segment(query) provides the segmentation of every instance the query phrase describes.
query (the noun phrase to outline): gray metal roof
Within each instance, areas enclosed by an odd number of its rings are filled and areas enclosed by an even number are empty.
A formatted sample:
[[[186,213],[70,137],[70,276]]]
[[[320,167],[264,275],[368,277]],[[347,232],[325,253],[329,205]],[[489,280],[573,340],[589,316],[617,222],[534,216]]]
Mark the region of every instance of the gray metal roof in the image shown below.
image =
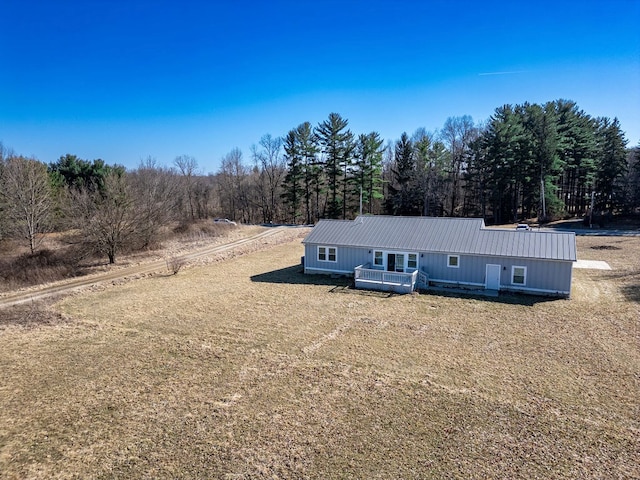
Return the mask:
[[[342,220],[320,220],[302,243],[411,251],[500,256],[570,261],[576,261],[576,251],[575,234],[571,232],[521,231],[485,228],[483,219],[418,217],[365,216],[361,216],[352,221]]]

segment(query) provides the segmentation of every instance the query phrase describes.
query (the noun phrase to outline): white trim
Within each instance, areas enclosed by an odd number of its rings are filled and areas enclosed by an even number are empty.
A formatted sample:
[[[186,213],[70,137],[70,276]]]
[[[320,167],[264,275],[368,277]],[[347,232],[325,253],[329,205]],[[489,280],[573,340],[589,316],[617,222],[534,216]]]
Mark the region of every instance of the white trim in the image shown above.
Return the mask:
[[[333,273],[338,274],[353,275],[353,270],[336,270],[319,268],[309,267],[305,267],[305,273],[311,272],[324,273]]]
[[[527,268],[526,266],[518,265],[514,265],[511,267],[511,271],[510,284],[513,285],[520,287],[526,287],[527,283]],[[523,277],[523,283],[518,283],[514,282],[514,276],[515,270],[516,268],[520,268],[524,270]]]
[[[515,292],[520,292],[518,291],[527,292],[532,292],[541,293],[552,294],[570,295],[570,291],[558,290],[543,289],[526,287],[511,286],[507,286],[503,288],[504,291]]]
[[[501,285],[501,291],[510,292],[519,292],[517,291],[527,292],[542,293],[560,295],[570,295],[570,291],[543,289],[527,287],[507,286]],[[485,283],[468,282],[445,280],[429,278],[429,282],[440,283],[455,285],[462,285],[478,287],[485,287]]]
[[[460,255],[458,254],[448,254],[447,257],[447,267],[450,268],[460,268]],[[451,258],[457,258],[456,265],[451,265],[450,260],[451,262]]]
[[[404,258],[402,267],[403,271],[393,270],[393,272],[398,273],[412,273],[413,270],[419,270],[420,266],[420,256],[421,252],[417,251],[396,250],[392,250],[370,249],[372,257],[371,258],[371,265],[375,267],[382,267],[383,271],[388,271],[388,255],[392,254],[395,255],[402,255]],[[410,254],[416,255],[416,268],[408,267],[408,258]],[[382,252],[382,265],[375,265],[375,252]],[[411,271],[407,270],[411,269]]]
[[[445,280],[437,279],[429,277],[429,281],[432,282],[439,283],[443,283],[457,285],[463,285],[480,287],[484,287],[486,285],[483,283],[471,282],[459,281]]]
[[[338,247],[334,246],[321,245],[317,245],[317,261],[320,262],[324,262],[337,263],[338,251],[337,253]],[[325,254],[326,258],[324,260],[320,258],[320,249],[325,249]],[[335,260],[330,260],[330,250],[334,248],[335,254]]]
[[[484,285],[485,289],[491,289],[489,286],[489,273],[490,267],[497,267],[498,275],[497,274],[497,290],[499,291],[502,286],[501,281],[503,266],[499,264],[485,264],[485,280]],[[495,280],[496,278],[492,278]]]

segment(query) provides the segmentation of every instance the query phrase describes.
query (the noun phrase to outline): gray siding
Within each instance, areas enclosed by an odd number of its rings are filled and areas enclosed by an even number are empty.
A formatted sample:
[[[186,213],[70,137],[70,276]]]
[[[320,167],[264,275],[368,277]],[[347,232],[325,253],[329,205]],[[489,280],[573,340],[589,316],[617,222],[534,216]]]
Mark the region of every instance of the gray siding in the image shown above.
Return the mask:
[[[305,273],[321,273],[325,271],[345,272],[352,273],[355,267],[369,262],[372,255],[368,255],[368,249],[348,247],[343,247],[337,246],[337,262],[319,261],[317,251],[318,245],[310,244],[305,244]],[[332,247],[336,245],[323,245],[321,246],[327,246]]]
[[[533,259],[525,259],[505,257],[477,256],[460,255],[460,267],[456,269],[447,266],[447,254],[441,254],[425,253],[420,264],[422,269],[428,273],[430,279],[451,282],[455,282],[484,285],[486,280],[486,264],[492,264],[501,265],[501,288],[506,289],[557,292],[569,292],[571,287],[572,269],[572,262],[552,261]],[[527,268],[526,283],[525,287],[511,284],[512,266],[522,266]]]
[[[448,253],[417,252],[418,256],[418,266],[420,270],[427,273],[430,280],[454,283],[484,285],[487,264],[501,265],[501,290],[511,290],[567,294],[571,289],[572,262],[492,256],[459,255],[459,268],[448,267]],[[355,267],[369,263],[373,267],[373,249],[357,247],[337,247],[337,262],[318,261],[317,245],[306,243],[305,248],[305,273],[335,272],[352,274]],[[511,280],[512,266],[522,266],[527,268],[526,285],[512,285]],[[405,253],[415,253],[407,250],[396,250]]]

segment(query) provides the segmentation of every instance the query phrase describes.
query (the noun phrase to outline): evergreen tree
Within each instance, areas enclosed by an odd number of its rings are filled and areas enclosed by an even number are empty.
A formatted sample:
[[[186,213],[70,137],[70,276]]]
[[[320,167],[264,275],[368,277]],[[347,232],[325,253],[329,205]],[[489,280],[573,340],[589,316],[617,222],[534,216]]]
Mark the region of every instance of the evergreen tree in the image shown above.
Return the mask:
[[[345,215],[347,198],[345,198],[347,176],[353,150],[353,134],[347,129],[348,121],[336,113],[331,113],[328,119],[317,126],[316,132],[321,150],[325,157],[324,162],[324,168],[327,179],[328,193],[328,205],[327,214],[329,218],[338,218]],[[339,195],[342,189],[342,196]]]
[[[356,148],[355,174],[356,178],[354,194],[357,196],[362,195],[363,212],[365,204],[367,206],[366,210],[369,214],[373,213],[373,206],[374,200],[379,200],[383,198],[382,191],[382,175],[383,141],[377,132],[370,132],[372,133],[359,135]]]
[[[640,207],[640,143],[639,145],[629,150],[628,155],[628,173],[626,211],[634,211]]]
[[[123,168],[117,166],[111,167],[106,165],[104,161],[100,159],[89,161],[78,158],[76,155],[67,154],[62,156],[55,162],[49,164],[48,170],[54,178],[54,182],[59,184],[63,183],[77,190],[81,188],[86,188],[92,191],[101,190],[104,185],[104,180],[107,175],[114,168],[119,169],[118,173],[123,174]]]
[[[624,188],[622,182],[627,172],[627,159],[626,146],[627,142],[616,117],[613,121],[607,118],[598,119],[597,142],[596,190],[597,194],[597,208],[603,211],[613,212],[624,207]]]
[[[395,145],[395,161],[392,170],[393,180],[389,186],[389,197],[387,200],[387,212],[394,215],[415,215],[420,213],[419,208],[419,200],[416,196],[416,168],[413,143],[405,131]]]
[[[524,128],[520,119],[510,104],[498,108],[490,119],[482,141],[482,146],[486,151],[487,184],[491,185],[489,194],[493,215],[494,223],[502,223],[515,220],[518,204],[519,186],[518,172],[516,166],[519,159],[524,133]]]
[[[416,167],[416,194],[418,201],[421,215],[428,215],[429,193],[431,185],[430,166],[430,149],[433,139],[432,135],[428,134],[424,128],[417,129],[412,138],[414,146],[414,155]]]
[[[562,200],[568,213],[573,215],[585,213],[588,205],[595,177],[595,122],[591,117],[578,108],[575,102],[564,100],[558,100],[554,103],[556,112],[558,139],[558,153],[563,169],[558,181],[559,191],[559,196]]]
[[[521,215],[523,219],[530,218],[538,206],[538,217],[543,220],[563,213],[564,207],[556,192],[556,182],[562,170],[562,163],[557,153],[558,147],[558,141],[557,124],[554,104],[548,103],[544,106],[526,103],[522,111],[527,143],[526,148],[521,150],[524,154],[523,162],[528,167],[523,173],[522,182],[523,186],[522,209]]]
[[[310,123],[305,122],[297,127],[296,134],[299,144],[300,150],[303,160],[303,174],[304,200],[306,220],[306,224],[311,224],[320,218],[320,198],[324,191],[324,173],[321,162],[318,159],[319,148],[318,143],[318,139]]]
[[[488,207],[488,200],[490,192],[489,183],[489,171],[487,159],[487,149],[483,142],[484,132],[482,135],[471,143],[469,159],[466,171],[464,175],[464,183],[465,199],[463,213],[466,216],[478,216],[486,219]]]
[[[285,158],[287,162],[287,172],[283,182],[283,199],[289,208],[289,213],[293,223],[297,223],[297,220],[300,213],[299,209],[301,201],[304,195],[304,186],[301,184],[304,177],[304,157],[301,151],[299,139],[295,129],[289,131],[284,140],[284,144]]]

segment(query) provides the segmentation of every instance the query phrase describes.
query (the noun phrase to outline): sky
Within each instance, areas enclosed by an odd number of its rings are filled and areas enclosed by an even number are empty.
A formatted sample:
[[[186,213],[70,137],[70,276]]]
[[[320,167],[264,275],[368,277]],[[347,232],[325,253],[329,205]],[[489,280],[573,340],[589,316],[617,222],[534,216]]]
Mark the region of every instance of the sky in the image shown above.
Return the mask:
[[[589,116],[618,118],[631,148],[640,143],[640,0],[473,1],[285,0],[256,1],[70,0],[41,1],[3,0],[0,34],[0,140],[6,149],[50,163],[68,152],[88,160],[98,159],[132,168],[150,156],[160,165],[170,166],[178,155],[194,156],[202,173],[216,173],[224,156],[239,147],[247,164],[251,163],[251,149],[263,135],[282,136],[305,120],[317,125],[335,111],[348,120],[353,134],[376,132],[391,142],[421,127],[436,132],[449,117],[469,115],[477,122],[484,122],[503,104],[542,103],[559,99],[574,100]]]

